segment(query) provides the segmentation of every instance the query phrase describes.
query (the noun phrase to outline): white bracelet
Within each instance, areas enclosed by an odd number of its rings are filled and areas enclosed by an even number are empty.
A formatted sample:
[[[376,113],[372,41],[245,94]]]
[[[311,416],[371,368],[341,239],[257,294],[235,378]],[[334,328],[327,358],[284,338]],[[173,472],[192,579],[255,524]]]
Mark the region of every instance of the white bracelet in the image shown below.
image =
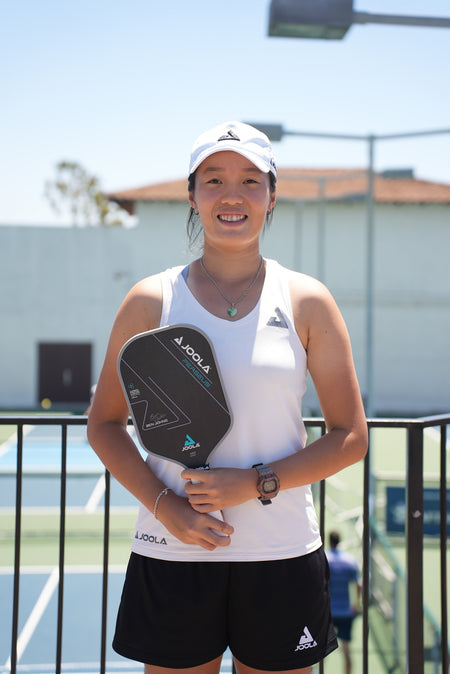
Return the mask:
[[[155,500],[154,509],[153,513],[155,518],[157,518],[157,510],[159,502],[162,496],[166,495],[171,489],[167,487],[165,487],[158,495]]]

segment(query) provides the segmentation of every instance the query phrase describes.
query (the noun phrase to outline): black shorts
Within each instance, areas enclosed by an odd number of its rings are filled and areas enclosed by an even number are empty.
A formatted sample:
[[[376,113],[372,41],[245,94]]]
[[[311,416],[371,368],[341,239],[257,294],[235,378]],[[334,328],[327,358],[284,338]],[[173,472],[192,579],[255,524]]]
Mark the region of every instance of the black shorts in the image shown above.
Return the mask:
[[[219,657],[228,647],[238,660],[253,668],[269,670],[290,670],[309,666],[320,661],[338,646],[332,623],[328,587],[329,570],[325,554],[321,548],[310,554],[292,559],[256,562],[174,562],[148,558],[132,553],[129,563],[119,610],[113,646],[118,653],[128,658],[156,666],[175,668],[195,667]]]

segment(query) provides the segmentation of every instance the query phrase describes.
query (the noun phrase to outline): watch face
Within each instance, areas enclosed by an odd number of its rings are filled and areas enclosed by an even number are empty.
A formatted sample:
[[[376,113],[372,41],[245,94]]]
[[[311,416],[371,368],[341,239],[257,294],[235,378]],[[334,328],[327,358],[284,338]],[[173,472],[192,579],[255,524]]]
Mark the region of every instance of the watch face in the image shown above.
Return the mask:
[[[269,494],[275,492],[277,489],[277,482],[274,478],[270,478],[265,480],[262,485],[262,488],[265,494]]]

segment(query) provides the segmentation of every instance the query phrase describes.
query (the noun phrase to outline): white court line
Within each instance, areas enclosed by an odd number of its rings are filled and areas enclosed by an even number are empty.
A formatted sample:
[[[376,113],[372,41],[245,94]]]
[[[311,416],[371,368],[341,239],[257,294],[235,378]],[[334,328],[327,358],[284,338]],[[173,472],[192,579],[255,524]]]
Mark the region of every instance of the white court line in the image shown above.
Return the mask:
[[[59,579],[59,568],[53,568],[47,581],[17,640],[17,662],[19,662],[39,623],[52,597],[54,592],[58,585]],[[11,657],[9,657],[4,668],[11,668]]]
[[[103,565],[95,564],[90,565],[68,565],[64,567],[65,577],[69,575],[90,574],[103,574]],[[20,571],[21,575],[50,575],[55,568],[54,566],[39,565],[31,566],[23,566]],[[109,574],[123,574],[127,568],[127,564],[111,564],[107,566]],[[9,566],[7,567],[0,567],[0,576],[9,575],[14,575],[15,570],[13,566]]]
[[[17,449],[17,430],[0,446],[0,458],[2,457],[12,449]],[[23,430],[23,439],[36,427],[31,425],[24,425]]]
[[[100,663],[61,663],[61,671],[73,672],[71,674],[98,674]],[[144,674],[142,669],[136,670],[136,663],[110,662],[106,661],[106,666],[109,673],[115,672],[118,674]],[[18,669],[21,672],[33,674],[55,674],[55,664],[31,664],[29,665],[20,665]],[[10,674],[10,670],[7,670],[0,666],[0,674]]]
[[[105,492],[106,485],[105,484],[105,476],[103,473],[98,480],[92,492],[90,497],[85,506],[84,510],[88,513],[93,513],[97,508]]]

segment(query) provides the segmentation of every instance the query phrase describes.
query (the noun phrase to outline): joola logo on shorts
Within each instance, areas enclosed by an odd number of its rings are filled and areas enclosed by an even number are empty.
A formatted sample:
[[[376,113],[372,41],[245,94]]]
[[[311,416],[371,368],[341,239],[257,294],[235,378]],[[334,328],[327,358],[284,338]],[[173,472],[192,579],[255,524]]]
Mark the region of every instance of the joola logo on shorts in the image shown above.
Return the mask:
[[[136,531],[135,535],[135,539],[154,544],[168,545],[167,544],[165,537],[159,538],[156,536]]]
[[[296,648],[295,647],[295,652],[317,647],[317,643],[310,633],[309,629],[305,625],[302,635]]]
[[[210,365],[203,364],[203,357],[198,354],[193,347],[189,344],[183,344],[183,337],[181,336],[173,340],[177,343],[184,352],[190,357],[193,362],[207,374],[209,373],[210,369]]]

